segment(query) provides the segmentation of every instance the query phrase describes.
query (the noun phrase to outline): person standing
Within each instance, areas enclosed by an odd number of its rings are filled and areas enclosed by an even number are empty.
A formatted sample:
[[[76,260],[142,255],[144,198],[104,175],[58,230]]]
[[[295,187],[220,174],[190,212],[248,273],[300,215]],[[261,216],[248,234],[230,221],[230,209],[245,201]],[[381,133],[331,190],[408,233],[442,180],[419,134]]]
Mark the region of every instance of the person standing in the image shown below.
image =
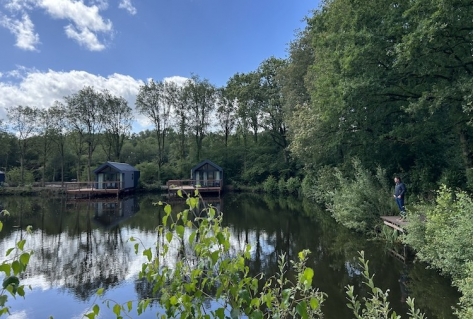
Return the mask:
[[[399,176],[396,176],[394,179],[395,185],[395,189],[394,194],[393,196],[397,204],[400,211],[401,219],[405,218],[406,215],[404,203],[404,199],[406,191],[406,187]]]

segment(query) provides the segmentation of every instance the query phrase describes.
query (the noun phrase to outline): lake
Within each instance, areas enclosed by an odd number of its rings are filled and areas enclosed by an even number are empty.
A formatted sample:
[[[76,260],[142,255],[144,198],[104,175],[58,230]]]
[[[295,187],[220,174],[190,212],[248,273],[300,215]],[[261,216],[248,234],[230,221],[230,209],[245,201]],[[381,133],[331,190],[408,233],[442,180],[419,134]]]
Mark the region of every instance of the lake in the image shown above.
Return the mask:
[[[133,243],[127,240],[132,236],[139,239],[147,247],[153,247],[160,239],[155,229],[160,224],[163,208],[152,204],[163,199],[160,194],[148,194],[129,197],[119,200],[114,199],[86,201],[76,201],[38,197],[0,197],[0,208],[9,210],[11,216],[0,217],[5,226],[0,234],[0,262],[5,260],[4,252],[22,238],[27,240],[25,247],[34,251],[25,275],[21,280],[22,284],[31,285],[32,290],[26,290],[26,298],[9,299],[8,304],[11,308],[12,318],[82,318],[96,302],[101,306],[100,318],[115,318],[112,311],[94,295],[99,287],[105,288],[104,298],[120,303],[148,296],[150,286],[136,278],[145,257],[135,255]],[[299,251],[309,249],[311,253],[308,263],[314,270],[313,285],[329,295],[322,308],[326,318],[352,318],[350,310],[346,306],[345,285],[353,285],[359,295],[365,290],[358,261],[358,251],[364,250],[377,286],[384,290],[390,289],[390,306],[405,319],[408,307],[402,301],[408,295],[415,298],[415,304],[430,318],[454,318],[451,307],[456,305],[459,295],[447,279],[439,275],[436,271],[428,269],[426,264],[410,259],[404,262],[394,254],[393,249],[402,254],[403,249],[394,247],[380,240],[371,240],[359,234],[354,233],[335,223],[327,211],[308,201],[290,197],[274,197],[263,195],[236,193],[217,198],[205,199],[223,212],[223,224],[230,228],[232,248],[239,251],[246,243],[252,244],[252,258],[249,265],[252,273],[274,274],[278,268],[278,255],[283,252],[295,260]],[[133,318],[156,318],[159,307],[155,305],[139,317],[135,311],[129,315]],[[174,209],[180,210],[185,207],[181,201],[172,202]],[[33,225],[33,234],[25,234],[26,225]],[[400,280],[407,283],[406,289],[400,284]]]

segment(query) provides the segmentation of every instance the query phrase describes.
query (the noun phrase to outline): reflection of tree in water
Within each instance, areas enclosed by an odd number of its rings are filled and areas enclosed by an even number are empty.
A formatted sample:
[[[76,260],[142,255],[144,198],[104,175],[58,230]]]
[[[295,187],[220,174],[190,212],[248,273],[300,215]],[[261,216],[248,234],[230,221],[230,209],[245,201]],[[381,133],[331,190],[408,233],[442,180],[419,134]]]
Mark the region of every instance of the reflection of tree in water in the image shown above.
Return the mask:
[[[27,269],[27,276],[41,274],[46,283],[52,287],[62,287],[71,291],[82,300],[86,300],[95,293],[97,289],[101,287],[107,289],[112,287],[124,280],[128,270],[132,255],[129,247],[124,244],[124,240],[119,226],[110,229],[106,232],[92,228],[91,222],[92,218],[91,206],[88,205],[82,209],[75,209],[76,221],[73,231],[67,238],[62,238],[68,234],[62,231],[55,235],[48,235],[41,231],[38,245]],[[58,217],[62,222],[63,212]]]

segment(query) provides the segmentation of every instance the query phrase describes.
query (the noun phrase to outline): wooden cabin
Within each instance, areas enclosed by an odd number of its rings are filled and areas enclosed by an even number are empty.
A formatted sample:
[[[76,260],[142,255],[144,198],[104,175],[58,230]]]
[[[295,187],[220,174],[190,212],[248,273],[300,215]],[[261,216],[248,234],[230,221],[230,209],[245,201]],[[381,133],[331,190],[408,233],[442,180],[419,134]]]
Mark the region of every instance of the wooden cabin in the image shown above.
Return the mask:
[[[204,160],[196,165],[191,169],[190,180],[169,180],[167,183],[169,193],[176,191],[180,189],[189,192],[197,189],[201,194],[208,193],[218,193],[219,197],[223,186],[223,170],[221,167],[209,160]]]
[[[122,194],[132,192],[137,188],[140,175],[140,171],[128,164],[124,163],[110,162],[106,162],[93,171],[95,175],[95,181],[87,182],[72,182],[64,183],[66,188],[66,194],[71,196],[74,198],[89,198],[93,197],[114,195],[118,197]]]
[[[140,171],[130,165],[126,163],[110,162],[108,161],[103,164],[93,171],[96,176],[96,189],[119,189],[124,191],[131,190],[137,188],[140,175]]]

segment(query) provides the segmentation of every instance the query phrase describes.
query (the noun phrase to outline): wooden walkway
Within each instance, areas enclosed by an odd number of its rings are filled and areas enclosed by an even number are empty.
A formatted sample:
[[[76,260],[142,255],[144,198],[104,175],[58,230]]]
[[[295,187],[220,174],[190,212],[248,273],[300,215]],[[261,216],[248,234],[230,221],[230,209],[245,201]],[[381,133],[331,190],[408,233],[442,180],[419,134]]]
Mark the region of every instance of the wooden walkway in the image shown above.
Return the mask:
[[[405,231],[404,227],[409,223],[404,219],[401,219],[400,216],[381,216],[382,221],[383,219],[384,224],[401,232],[405,232]]]

